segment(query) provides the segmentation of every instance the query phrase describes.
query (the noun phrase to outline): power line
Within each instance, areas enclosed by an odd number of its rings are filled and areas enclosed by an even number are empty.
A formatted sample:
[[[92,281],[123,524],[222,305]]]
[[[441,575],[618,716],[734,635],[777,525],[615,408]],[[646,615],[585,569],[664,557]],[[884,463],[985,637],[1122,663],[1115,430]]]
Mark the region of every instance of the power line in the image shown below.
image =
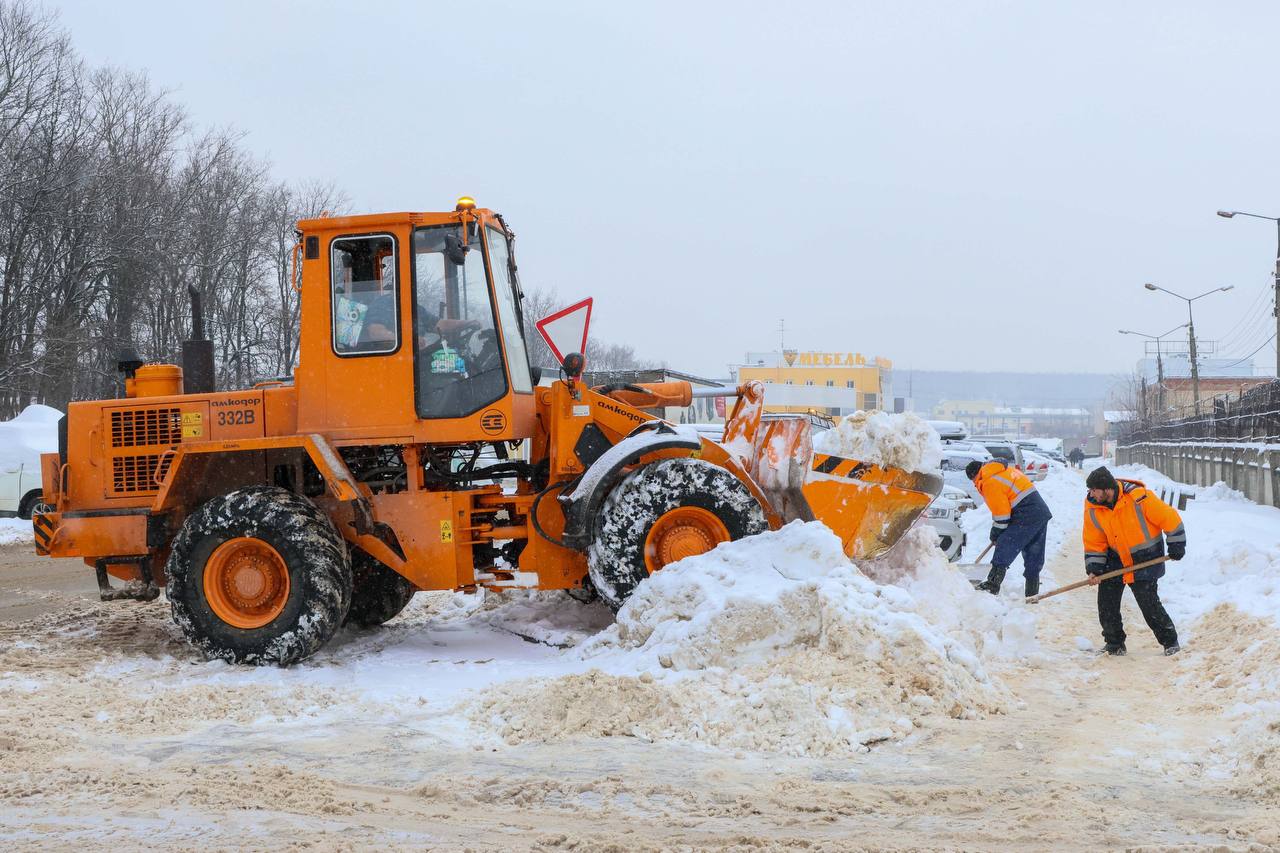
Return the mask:
[[[1238,351],[1250,348],[1261,342],[1269,335],[1274,335],[1274,332],[1268,332],[1271,328],[1270,316],[1265,316],[1245,333],[1239,336],[1230,347],[1220,347],[1223,352],[1230,350]]]
[[[1224,368],[1228,368],[1233,367],[1246,361],[1253,357],[1259,351],[1270,344],[1275,338],[1277,334],[1273,333],[1269,337],[1258,346],[1255,350],[1239,360],[1230,364],[1224,366]]]
[[[1259,323],[1269,315],[1262,310],[1266,308],[1267,296],[1270,296],[1272,285],[1264,284],[1243,315],[1220,340],[1225,348],[1234,348],[1240,341],[1257,333]]]
[[[1250,303],[1244,314],[1230,330],[1220,338],[1225,346],[1231,346],[1226,342],[1234,337],[1237,343],[1241,336],[1236,334],[1245,324],[1255,325],[1259,317],[1267,315],[1261,313],[1273,286],[1269,281],[1260,288],[1257,295]]]

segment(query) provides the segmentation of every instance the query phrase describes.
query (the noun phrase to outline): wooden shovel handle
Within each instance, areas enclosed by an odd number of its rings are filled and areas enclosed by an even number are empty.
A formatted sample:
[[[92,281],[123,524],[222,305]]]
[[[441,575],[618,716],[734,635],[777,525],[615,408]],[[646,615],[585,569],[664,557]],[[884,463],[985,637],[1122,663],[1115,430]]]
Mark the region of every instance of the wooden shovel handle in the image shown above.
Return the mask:
[[[1096,577],[1100,580],[1105,580],[1162,563],[1168,560],[1169,556],[1163,556],[1158,558],[1108,572]],[[1089,578],[1025,599],[1030,603],[1034,603],[1049,597],[1089,585]]]
[[[975,560],[974,565],[979,565],[990,550],[994,547],[995,543],[991,541],[987,546],[979,555]]]

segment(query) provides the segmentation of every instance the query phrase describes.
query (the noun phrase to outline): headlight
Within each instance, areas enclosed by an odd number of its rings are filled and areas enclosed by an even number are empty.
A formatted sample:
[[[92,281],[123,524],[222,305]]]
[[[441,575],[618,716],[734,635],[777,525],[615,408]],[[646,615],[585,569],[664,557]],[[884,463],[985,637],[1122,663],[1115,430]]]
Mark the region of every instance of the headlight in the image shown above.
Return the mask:
[[[936,507],[930,506],[925,511],[925,518],[947,518],[950,513],[950,509],[943,507]]]

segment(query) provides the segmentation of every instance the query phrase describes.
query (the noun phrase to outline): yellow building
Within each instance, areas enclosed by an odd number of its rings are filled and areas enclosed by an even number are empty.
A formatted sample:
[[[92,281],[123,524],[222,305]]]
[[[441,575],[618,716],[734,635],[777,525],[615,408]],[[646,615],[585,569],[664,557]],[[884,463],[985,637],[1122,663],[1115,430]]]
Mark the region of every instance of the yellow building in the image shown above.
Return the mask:
[[[803,412],[817,410],[833,415],[848,414],[856,410],[893,409],[892,392],[892,364],[890,360],[854,352],[819,352],[788,349],[782,352],[747,353],[746,362],[738,367],[738,381],[760,380],[766,387],[766,410],[776,412]]]

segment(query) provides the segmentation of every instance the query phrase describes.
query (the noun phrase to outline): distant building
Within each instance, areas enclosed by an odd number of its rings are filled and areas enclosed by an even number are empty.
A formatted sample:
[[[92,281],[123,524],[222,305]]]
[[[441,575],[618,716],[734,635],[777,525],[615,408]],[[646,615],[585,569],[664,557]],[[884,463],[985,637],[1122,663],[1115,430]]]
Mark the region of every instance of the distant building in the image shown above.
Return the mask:
[[[943,400],[933,410],[934,417],[963,423],[971,434],[1006,434],[1014,436],[1034,436],[1055,437],[1067,439],[1090,434],[1093,428],[1093,414],[1086,407],[1045,407],[1001,406],[990,400]]]
[[[892,398],[892,361],[878,357],[871,357],[855,352],[819,352],[788,349],[784,351],[747,353],[744,363],[737,368],[737,381],[758,380],[765,384],[766,410],[774,412],[802,412],[818,410],[831,415],[845,415],[858,410],[901,409]]]
[[[1225,395],[1236,397],[1251,389],[1274,381],[1274,377],[1236,377],[1206,376],[1202,375],[1199,380],[1200,397],[1203,405],[1211,405],[1212,398]],[[1170,377],[1166,375],[1164,386],[1164,409],[1174,417],[1184,416],[1194,411],[1194,381],[1188,377]],[[1154,395],[1158,392],[1158,387],[1153,380],[1148,386],[1147,394]]]

